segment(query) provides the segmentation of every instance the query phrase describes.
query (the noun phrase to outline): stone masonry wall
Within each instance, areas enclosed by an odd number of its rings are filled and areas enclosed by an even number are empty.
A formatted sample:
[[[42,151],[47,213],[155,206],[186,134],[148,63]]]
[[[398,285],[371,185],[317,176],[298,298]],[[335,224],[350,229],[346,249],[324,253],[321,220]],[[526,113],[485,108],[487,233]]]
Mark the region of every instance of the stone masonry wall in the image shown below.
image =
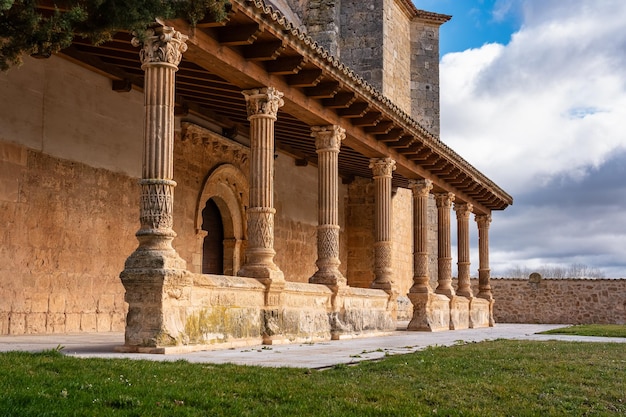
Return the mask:
[[[341,0],[312,0],[305,2],[304,7],[300,4],[303,1],[291,0],[293,10],[298,10],[307,32],[317,43],[328,51],[335,57],[340,58],[341,54],[339,46],[339,26],[340,18],[339,16]]]
[[[510,323],[587,324],[626,324],[626,279],[544,279],[537,283],[532,283],[527,279],[491,279],[491,285],[495,300],[494,309],[495,322]],[[477,294],[477,283],[473,282],[474,293]]]
[[[383,4],[385,0],[341,0],[340,32],[340,47],[341,61],[353,70],[380,91],[383,91],[383,27],[384,23],[383,14]]]
[[[397,283],[400,295],[406,295],[413,283],[413,235],[412,194],[411,190],[403,188],[398,188],[392,199],[392,213],[393,217],[392,226],[392,246],[393,250],[392,257],[392,267],[396,283]]]
[[[137,92],[119,93],[112,91],[110,80],[53,55],[48,60],[36,60],[26,56],[23,65],[0,74],[0,207],[0,334],[17,334],[110,331],[123,331],[126,308],[123,298],[124,289],[119,278],[125,260],[138,244],[134,236],[139,227],[139,188],[135,180],[141,173],[143,114],[143,95]]]
[[[349,185],[346,207],[348,258],[348,285],[356,287],[369,288],[374,279],[374,252],[375,192],[373,179],[357,178]],[[413,246],[412,223],[412,195],[410,189],[398,188],[392,198],[392,245],[393,249],[392,266],[394,277],[401,295],[406,295],[413,282]]]
[[[411,114],[411,96],[410,92],[411,84],[411,25],[408,17],[396,0],[385,0],[383,8],[383,18],[384,22],[383,29],[383,94],[395,103],[400,108],[408,114]]]
[[[416,20],[411,23],[411,83],[410,88],[412,108],[410,115],[432,133],[439,136],[440,130],[439,72],[439,27],[431,23]]]
[[[126,309],[123,299],[124,290],[118,276],[126,258],[136,247],[135,233],[138,228],[138,203],[139,189],[134,178],[74,162],[55,158],[18,145],[0,142],[0,170],[4,179],[11,178],[10,171],[15,180],[1,187],[0,198],[0,297],[0,334],[16,334],[123,331]]]

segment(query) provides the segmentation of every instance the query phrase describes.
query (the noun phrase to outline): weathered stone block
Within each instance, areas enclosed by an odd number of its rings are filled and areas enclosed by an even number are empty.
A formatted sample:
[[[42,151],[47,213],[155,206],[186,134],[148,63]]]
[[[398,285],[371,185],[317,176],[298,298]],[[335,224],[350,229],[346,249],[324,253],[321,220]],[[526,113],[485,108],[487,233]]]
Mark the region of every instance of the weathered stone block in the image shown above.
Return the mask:
[[[65,326],[65,331],[69,333],[80,332],[81,330],[81,313],[67,313],[66,315]]]
[[[95,313],[82,313],[81,315],[80,330],[83,332],[97,332],[97,319]]]
[[[471,299],[470,306],[470,328],[482,328],[490,326],[490,310],[489,301],[485,299],[475,297]]]
[[[17,335],[26,334],[26,314],[19,312],[12,312],[9,316],[10,323],[9,326],[9,334],[13,335]]]
[[[25,333],[30,334],[40,334],[46,332],[46,313],[30,313],[26,318],[26,328]]]
[[[457,330],[466,329],[470,327],[470,301],[468,298],[459,296],[453,296],[450,301],[450,330]]]

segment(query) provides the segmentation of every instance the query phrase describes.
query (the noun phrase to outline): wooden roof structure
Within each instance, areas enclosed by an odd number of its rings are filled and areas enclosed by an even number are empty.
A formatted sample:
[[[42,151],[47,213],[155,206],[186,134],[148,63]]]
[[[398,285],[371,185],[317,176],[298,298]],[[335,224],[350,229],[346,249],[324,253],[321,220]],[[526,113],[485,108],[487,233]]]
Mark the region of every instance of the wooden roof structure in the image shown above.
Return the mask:
[[[220,22],[202,21],[194,27],[181,20],[165,22],[190,37],[176,76],[176,112],[202,117],[221,127],[226,137],[246,136],[248,129],[247,112],[242,90],[270,86],[284,93],[285,106],[280,109],[275,126],[276,148],[295,157],[298,164],[317,164],[317,156],[310,126],[338,124],[347,130],[339,156],[340,177],[347,182],[356,177],[372,177],[368,159],[388,156],[396,160],[393,184],[397,187],[407,187],[409,179],[425,178],[433,181],[433,192],[453,192],[457,200],[473,204],[475,213],[488,213],[492,210],[503,210],[513,202],[512,197],[476,169],[360,77],[286,20],[284,16],[260,0],[231,0],[231,8],[226,19]],[[120,32],[110,41],[98,46],[77,37],[71,46],[61,54],[75,62],[110,78],[113,90],[143,89],[143,74],[137,48],[131,46],[131,33]]]

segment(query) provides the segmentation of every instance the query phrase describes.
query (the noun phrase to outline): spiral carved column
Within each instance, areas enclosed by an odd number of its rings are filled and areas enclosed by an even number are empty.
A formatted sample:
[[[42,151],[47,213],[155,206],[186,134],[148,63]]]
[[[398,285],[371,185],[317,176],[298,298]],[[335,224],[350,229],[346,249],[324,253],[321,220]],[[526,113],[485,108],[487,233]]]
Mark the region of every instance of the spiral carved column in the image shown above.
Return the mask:
[[[457,217],[457,234],[458,256],[458,280],[457,295],[469,298],[473,297],[470,281],[470,254],[469,231],[469,218],[474,206],[469,203],[455,203],[454,207]]]
[[[394,284],[392,266],[392,243],[391,239],[392,217],[391,189],[392,173],[395,169],[396,163],[392,158],[372,158],[369,166],[372,170],[375,184],[375,241],[374,245],[375,275],[375,279],[371,286],[373,288],[383,289],[389,292],[395,291]]]
[[[246,90],[242,92],[245,97],[250,125],[250,206],[247,211],[248,243],[246,251],[246,262],[237,275],[260,279],[266,283],[273,281],[284,281],[284,276],[274,261],[275,252],[274,247],[274,219],[275,211],[273,199],[274,159],[274,126],[277,116],[278,109],[283,106],[283,94],[272,87],[258,89]]]
[[[340,150],[341,142],[345,137],[345,130],[339,126],[313,126],[311,136],[316,139],[316,151],[318,155],[318,212],[317,245],[318,258],[316,264],[319,270],[308,280],[312,283],[324,284],[332,286],[341,285],[346,285],[347,281],[338,268],[340,264],[339,255],[339,234],[340,228],[339,224],[338,191],[338,155]]]
[[[441,294],[451,297],[455,295],[454,289],[452,288],[451,261],[450,218],[450,212],[452,204],[454,200],[454,194],[450,193],[441,193],[436,195],[436,202],[438,214],[438,285],[435,292]]]

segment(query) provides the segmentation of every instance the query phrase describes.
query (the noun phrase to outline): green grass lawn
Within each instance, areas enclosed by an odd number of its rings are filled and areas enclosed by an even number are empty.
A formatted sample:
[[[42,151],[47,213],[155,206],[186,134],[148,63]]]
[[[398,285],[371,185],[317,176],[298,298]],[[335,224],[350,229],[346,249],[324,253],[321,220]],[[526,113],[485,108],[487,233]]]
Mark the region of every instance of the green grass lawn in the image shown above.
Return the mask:
[[[590,336],[613,337],[619,337],[626,338],[626,325],[604,324],[605,325],[595,324],[589,325],[575,325],[551,330],[541,333],[548,334],[564,334],[569,335]]]
[[[71,358],[54,351],[35,354],[16,352],[0,354],[0,416],[290,416],[411,416],[430,415],[453,416],[612,416],[626,415],[626,350],[623,344],[513,341],[498,340],[486,342],[431,348],[413,354],[392,356],[376,362],[364,362],[355,366],[340,366],[324,371],[282,368],[278,369],[229,365],[191,364],[183,361],[165,362]]]

